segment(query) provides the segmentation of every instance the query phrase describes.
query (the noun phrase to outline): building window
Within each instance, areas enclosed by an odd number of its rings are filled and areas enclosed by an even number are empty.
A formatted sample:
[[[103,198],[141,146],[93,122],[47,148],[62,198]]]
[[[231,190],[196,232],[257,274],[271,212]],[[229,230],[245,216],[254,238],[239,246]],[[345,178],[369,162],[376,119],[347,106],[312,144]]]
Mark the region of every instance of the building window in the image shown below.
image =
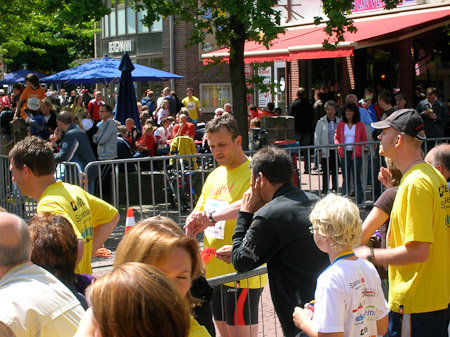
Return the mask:
[[[135,34],[136,32],[136,14],[133,8],[132,7],[128,7],[126,8],[127,20],[127,34]]]
[[[225,103],[231,103],[232,98],[231,91],[231,84],[227,83],[223,83],[219,84],[207,83],[209,84],[200,84],[200,99],[202,107],[202,112],[214,112],[217,107],[223,107]]]
[[[148,33],[149,31],[148,27],[143,24],[141,20],[146,16],[147,12],[147,10],[142,10],[137,13],[138,17],[137,28],[137,32],[140,33]]]
[[[163,27],[163,21],[160,17],[159,21],[154,22],[151,28],[152,33],[153,32],[157,32],[162,31]]]
[[[123,7],[117,9],[117,24],[118,22],[117,29],[117,34],[120,35],[125,35],[126,33],[125,27],[126,23],[125,18],[125,8]]]
[[[112,10],[110,16],[110,36],[115,36],[116,34],[116,14],[115,10]]]

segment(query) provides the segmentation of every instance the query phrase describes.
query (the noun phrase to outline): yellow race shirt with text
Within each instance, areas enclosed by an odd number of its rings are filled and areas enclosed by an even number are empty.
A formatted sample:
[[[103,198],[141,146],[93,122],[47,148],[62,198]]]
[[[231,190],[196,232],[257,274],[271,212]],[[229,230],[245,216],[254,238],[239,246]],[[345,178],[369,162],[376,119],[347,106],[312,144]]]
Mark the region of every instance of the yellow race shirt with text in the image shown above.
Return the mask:
[[[188,109],[189,113],[190,116],[192,120],[198,120],[198,114],[197,109],[201,107],[200,104],[200,102],[198,98],[194,96],[191,97],[193,98],[186,97],[182,100],[182,104]]]
[[[242,199],[244,192],[250,187],[251,173],[249,166],[250,161],[248,160],[232,170],[228,170],[223,166],[218,167],[208,176],[203,187],[201,195],[194,211],[211,210],[217,210],[223,208],[236,201]],[[219,221],[213,226],[208,227],[204,233],[204,248],[211,247],[217,249],[225,245],[232,245],[232,237],[236,224],[236,220]],[[206,265],[207,271],[206,277],[209,278],[236,272],[232,264],[228,264],[221,260],[214,258]],[[238,285],[242,288],[262,288],[266,283],[266,275],[254,277],[240,281]],[[235,287],[235,283],[228,283],[225,285]]]
[[[84,252],[81,260],[75,269],[75,273],[92,273],[91,267],[91,263],[93,239],[93,229],[98,226],[110,221],[116,216],[117,211],[114,207],[100,199],[88,193],[81,188],[77,186],[58,181],[45,189],[38,202],[37,209],[37,213],[46,213],[59,214],[65,217],[71,224],[78,239],[83,239],[84,243]]]
[[[413,242],[424,242],[429,243],[429,254],[426,262],[403,265],[389,265],[389,306],[391,310],[398,313],[402,304],[405,313],[422,313],[440,310],[447,308],[450,302],[450,197],[447,183],[442,175],[431,166],[425,163],[421,163],[414,166],[403,176],[393,205],[387,241],[389,248],[394,248]]]

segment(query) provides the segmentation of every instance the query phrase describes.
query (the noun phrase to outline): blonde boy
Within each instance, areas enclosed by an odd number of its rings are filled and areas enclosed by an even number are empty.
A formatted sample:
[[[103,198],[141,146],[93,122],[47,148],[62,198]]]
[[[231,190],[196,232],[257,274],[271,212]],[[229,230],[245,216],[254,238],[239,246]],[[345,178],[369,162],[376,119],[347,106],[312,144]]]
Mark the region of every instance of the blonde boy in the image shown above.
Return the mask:
[[[328,254],[331,264],[318,278],[315,296],[315,304],[307,304],[304,309],[296,307],[293,316],[295,325],[301,329],[309,336],[347,337],[384,335],[387,329],[388,315],[389,310],[382,291],[380,279],[374,266],[365,260],[356,257],[351,250],[360,244],[361,228],[361,221],[358,207],[348,199],[330,194],[316,204],[309,218],[312,224],[311,229],[314,235],[315,242],[319,249]]]

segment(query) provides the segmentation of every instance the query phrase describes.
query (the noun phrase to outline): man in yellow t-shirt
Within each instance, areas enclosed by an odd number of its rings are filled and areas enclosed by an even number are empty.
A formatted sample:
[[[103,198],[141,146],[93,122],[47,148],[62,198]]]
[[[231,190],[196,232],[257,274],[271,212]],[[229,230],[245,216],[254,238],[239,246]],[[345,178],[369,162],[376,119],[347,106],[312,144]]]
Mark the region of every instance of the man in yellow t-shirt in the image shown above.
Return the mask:
[[[411,332],[410,336],[447,336],[450,296],[450,196],[447,184],[443,176],[434,168],[423,161],[420,149],[425,136],[423,122],[419,114],[414,109],[403,109],[395,112],[383,121],[372,123],[372,127],[383,130],[379,138],[381,142],[379,154],[391,158],[403,175],[392,209],[389,231],[387,235],[388,249],[370,249],[362,246],[356,252],[359,257],[367,258],[379,265],[389,265],[389,307],[390,307],[388,336],[406,335],[407,329]]]
[[[188,88],[187,91],[187,97],[185,97],[182,101],[183,105],[188,109],[189,113],[191,119],[193,124],[196,126],[198,121],[199,116],[202,116],[202,112],[200,102],[198,98],[194,96],[193,95],[193,88]]]
[[[185,227],[187,234],[195,235],[204,230],[204,247],[218,249],[225,245],[231,245],[236,222],[236,217],[239,206],[235,209],[229,206],[242,198],[243,194],[250,186],[250,177],[249,160],[244,153],[241,146],[242,139],[239,133],[236,121],[229,117],[220,117],[207,122],[206,131],[211,152],[220,166],[209,175],[203,187],[201,195],[194,210],[187,219]],[[216,287],[212,308],[214,318],[222,336],[257,336],[258,306],[260,296],[266,281],[266,276],[251,278],[226,284],[222,287]],[[221,260],[219,256],[215,256],[207,265],[207,278],[223,275],[236,272],[232,265]],[[222,216],[215,216],[228,210],[232,211]]]
[[[78,240],[78,255],[76,273],[91,273],[91,256],[106,241],[118,222],[119,215],[116,209],[107,203],[93,196],[76,186],[56,181],[54,174],[55,165],[53,152],[43,139],[31,135],[15,145],[9,154],[10,164],[10,169],[12,173],[12,179],[17,185],[22,195],[30,197],[38,201],[37,213],[53,213],[62,215],[71,223]]]

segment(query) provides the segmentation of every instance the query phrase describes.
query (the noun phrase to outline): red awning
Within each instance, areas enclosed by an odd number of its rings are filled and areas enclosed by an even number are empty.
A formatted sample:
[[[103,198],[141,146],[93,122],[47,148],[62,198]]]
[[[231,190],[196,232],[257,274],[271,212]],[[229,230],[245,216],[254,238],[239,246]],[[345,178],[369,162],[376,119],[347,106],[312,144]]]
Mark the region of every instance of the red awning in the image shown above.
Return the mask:
[[[450,22],[450,6],[437,7],[439,8],[404,11],[375,16],[369,18],[355,19],[356,33],[344,33],[345,42],[339,44],[337,50],[326,50],[321,46],[327,35],[323,30],[325,25],[301,27],[288,30],[285,34],[281,34],[272,42],[272,46],[268,49],[261,45],[251,41],[245,44],[244,55],[246,63],[285,60],[331,58],[352,56],[354,50],[371,46],[395,42],[431,30]],[[202,55],[205,64],[213,57],[221,56],[227,59],[229,49],[225,48]]]

